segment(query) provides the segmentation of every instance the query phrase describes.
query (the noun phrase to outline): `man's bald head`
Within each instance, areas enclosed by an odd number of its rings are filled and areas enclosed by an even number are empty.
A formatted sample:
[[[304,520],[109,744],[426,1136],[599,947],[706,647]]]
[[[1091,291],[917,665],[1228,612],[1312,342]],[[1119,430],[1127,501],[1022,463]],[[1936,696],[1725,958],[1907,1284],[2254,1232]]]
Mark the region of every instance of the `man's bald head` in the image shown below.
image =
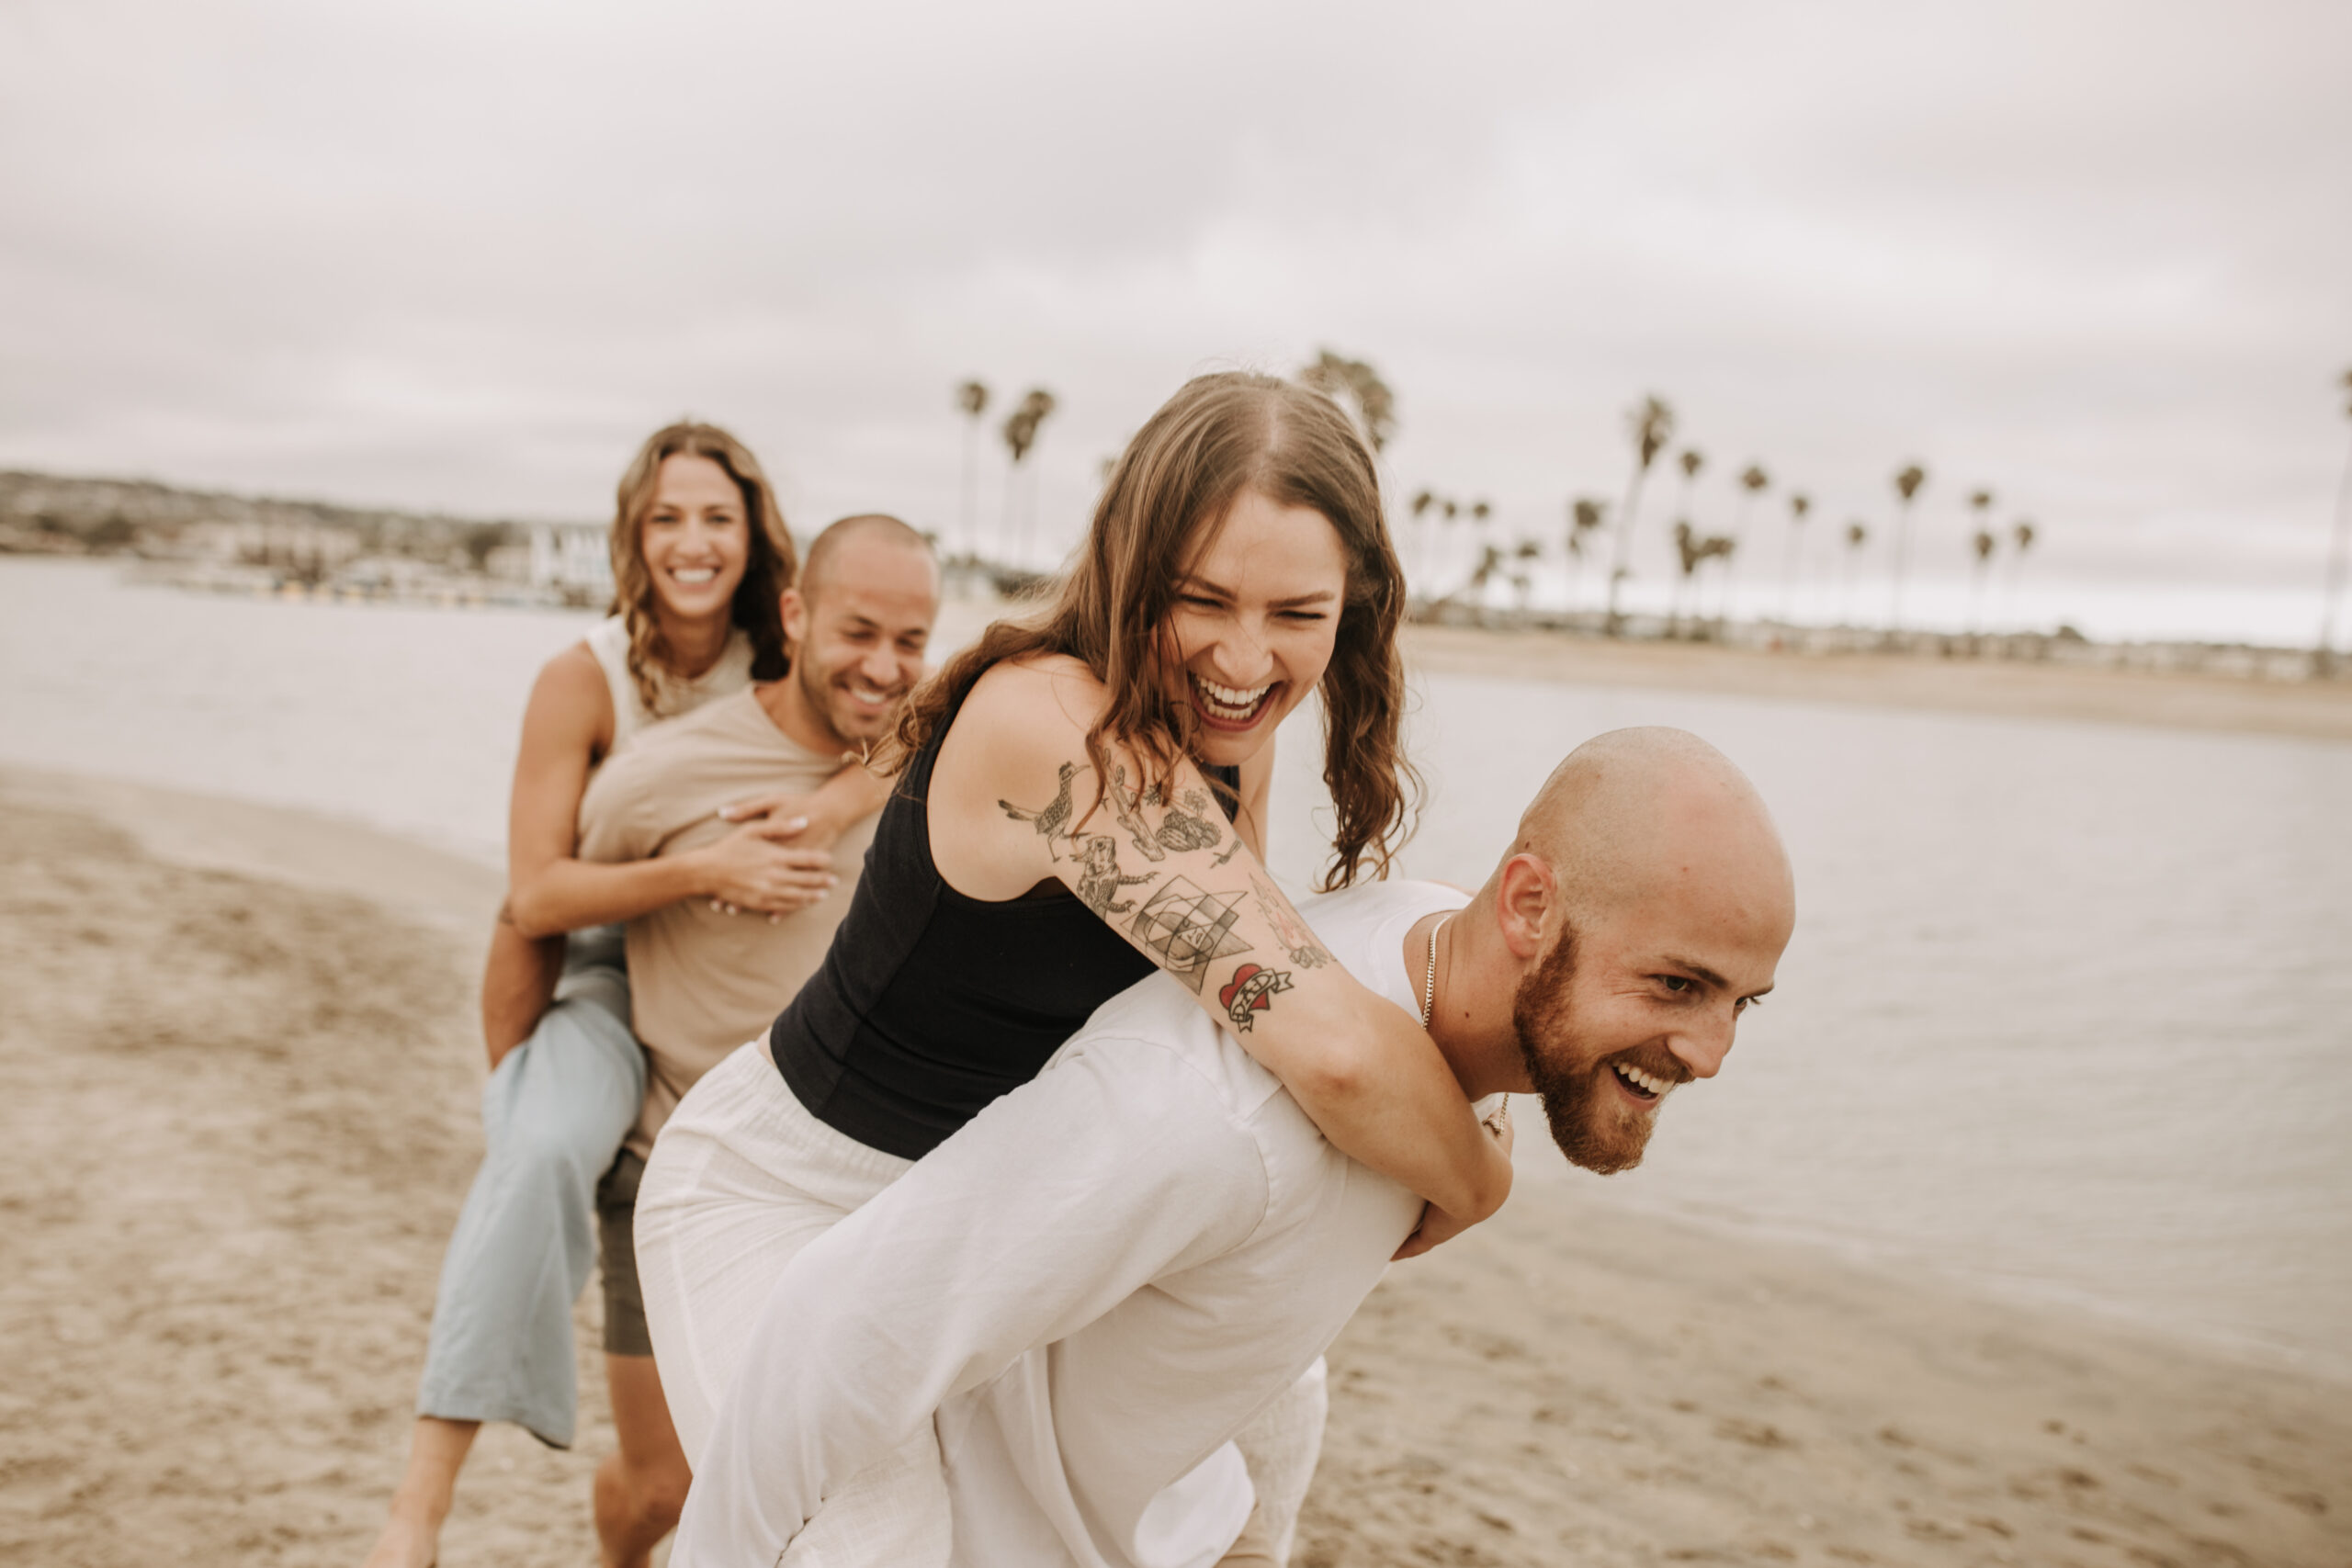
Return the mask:
[[[936,562],[930,540],[905,522],[889,514],[869,513],[846,516],[827,526],[811,544],[798,573],[797,586],[803,600],[812,602],[821,594],[823,583],[835,569],[837,557],[847,547],[863,541],[871,541],[919,552]]]
[[[1522,818],[1516,840],[1477,901],[1492,916],[1512,981],[1509,1026],[1529,1085],[1541,1096],[1554,1139],[1573,1162],[1605,1174],[1639,1161],[1658,1103],[1679,1085],[1713,1075],[1732,1043],[1737,1018],[1770,988],[1794,920],[1793,879],[1777,832],[1756,790],[1724,756],[1697,737],[1671,728],[1631,728],[1602,735],[1579,747],[1554,772]]]
[[[862,748],[888,732],[906,692],[922,678],[930,632],[937,615],[940,588],[937,562],[926,539],[896,517],[863,513],[841,520],[826,528],[810,546],[797,581],[779,598],[780,619],[791,654],[791,669],[776,722],[809,749],[831,754]]]
[[[1635,904],[1708,888],[1764,916],[1793,908],[1792,878],[1776,827],[1755,787],[1724,753],[1690,732],[1659,726],[1612,730],[1584,742],[1555,768],[1524,813],[1510,853],[1537,855],[1554,869],[1565,914],[1577,926]]]

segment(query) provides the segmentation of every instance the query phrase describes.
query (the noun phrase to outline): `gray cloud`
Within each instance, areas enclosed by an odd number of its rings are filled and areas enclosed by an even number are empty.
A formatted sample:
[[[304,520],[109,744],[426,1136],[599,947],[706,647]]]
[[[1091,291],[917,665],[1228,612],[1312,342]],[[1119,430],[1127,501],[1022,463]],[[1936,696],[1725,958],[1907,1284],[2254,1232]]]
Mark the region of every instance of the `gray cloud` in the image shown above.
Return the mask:
[[[1091,6],[808,8],[587,6],[29,5],[0,14],[1,461],[514,514],[595,516],[641,430],[684,409],[731,423],[763,452],[806,519],[874,504],[943,522],[954,513],[958,438],[947,387],[978,372],[1010,397],[1040,381],[1064,399],[1039,452],[1049,521],[1075,532],[1100,458],[1187,372],[1237,360],[1284,368],[1324,342],[1374,359],[1403,399],[1395,478],[1494,496],[1509,525],[1551,528],[1571,491],[1616,495],[1625,462],[1618,411],[1641,389],[1668,392],[1722,478],[1752,457],[1819,497],[1822,515],[1883,517],[1891,468],[1921,456],[1937,549],[1956,549],[1960,492],[1983,482],[2046,525],[2048,571],[2291,582],[2312,574],[2346,435],[2328,384],[2352,359],[2352,98],[2340,86],[2352,15],[2333,5],[2073,6],[1375,9],[1208,6],[1158,17]]]

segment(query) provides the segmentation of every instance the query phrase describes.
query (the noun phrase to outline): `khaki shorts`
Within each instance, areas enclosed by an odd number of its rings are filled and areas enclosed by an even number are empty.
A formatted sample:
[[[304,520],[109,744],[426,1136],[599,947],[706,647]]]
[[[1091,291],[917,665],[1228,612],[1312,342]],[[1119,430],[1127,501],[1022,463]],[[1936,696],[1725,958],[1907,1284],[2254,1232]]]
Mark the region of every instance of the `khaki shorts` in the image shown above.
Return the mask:
[[[646,1162],[633,1150],[624,1147],[599,1184],[596,1194],[600,1260],[604,1302],[604,1349],[609,1355],[651,1357],[653,1353],[639,1279],[634,1243],[635,1206]]]

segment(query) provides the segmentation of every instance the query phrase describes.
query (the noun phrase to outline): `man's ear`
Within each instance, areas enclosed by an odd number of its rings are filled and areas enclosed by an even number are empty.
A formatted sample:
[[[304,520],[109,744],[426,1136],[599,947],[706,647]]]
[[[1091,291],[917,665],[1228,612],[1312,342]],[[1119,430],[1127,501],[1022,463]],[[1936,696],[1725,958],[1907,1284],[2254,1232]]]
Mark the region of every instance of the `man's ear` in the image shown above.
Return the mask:
[[[1532,852],[1520,852],[1510,857],[1499,870],[1497,895],[1497,922],[1507,950],[1522,962],[1532,962],[1543,952],[1546,918],[1554,912],[1558,897],[1557,877],[1549,863]]]
[[[783,590],[779,601],[780,619],[785,638],[788,646],[797,648],[804,643],[808,616],[807,604],[799,589],[796,587]]]

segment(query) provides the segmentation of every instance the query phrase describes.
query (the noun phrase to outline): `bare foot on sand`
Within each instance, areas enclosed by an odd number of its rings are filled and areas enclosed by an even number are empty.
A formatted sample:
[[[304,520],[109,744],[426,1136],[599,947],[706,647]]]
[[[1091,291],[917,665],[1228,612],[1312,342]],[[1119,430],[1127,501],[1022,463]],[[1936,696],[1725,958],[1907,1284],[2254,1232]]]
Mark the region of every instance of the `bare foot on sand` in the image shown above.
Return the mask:
[[[435,1561],[440,1521],[407,1517],[397,1507],[361,1568],[432,1568]]]
[[[431,1568],[436,1560],[438,1537],[452,1505],[456,1482],[479,1429],[479,1423],[423,1416],[413,1427],[411,1453],[402,1480],[394,1495],[387,1524],[362,1568]]]

